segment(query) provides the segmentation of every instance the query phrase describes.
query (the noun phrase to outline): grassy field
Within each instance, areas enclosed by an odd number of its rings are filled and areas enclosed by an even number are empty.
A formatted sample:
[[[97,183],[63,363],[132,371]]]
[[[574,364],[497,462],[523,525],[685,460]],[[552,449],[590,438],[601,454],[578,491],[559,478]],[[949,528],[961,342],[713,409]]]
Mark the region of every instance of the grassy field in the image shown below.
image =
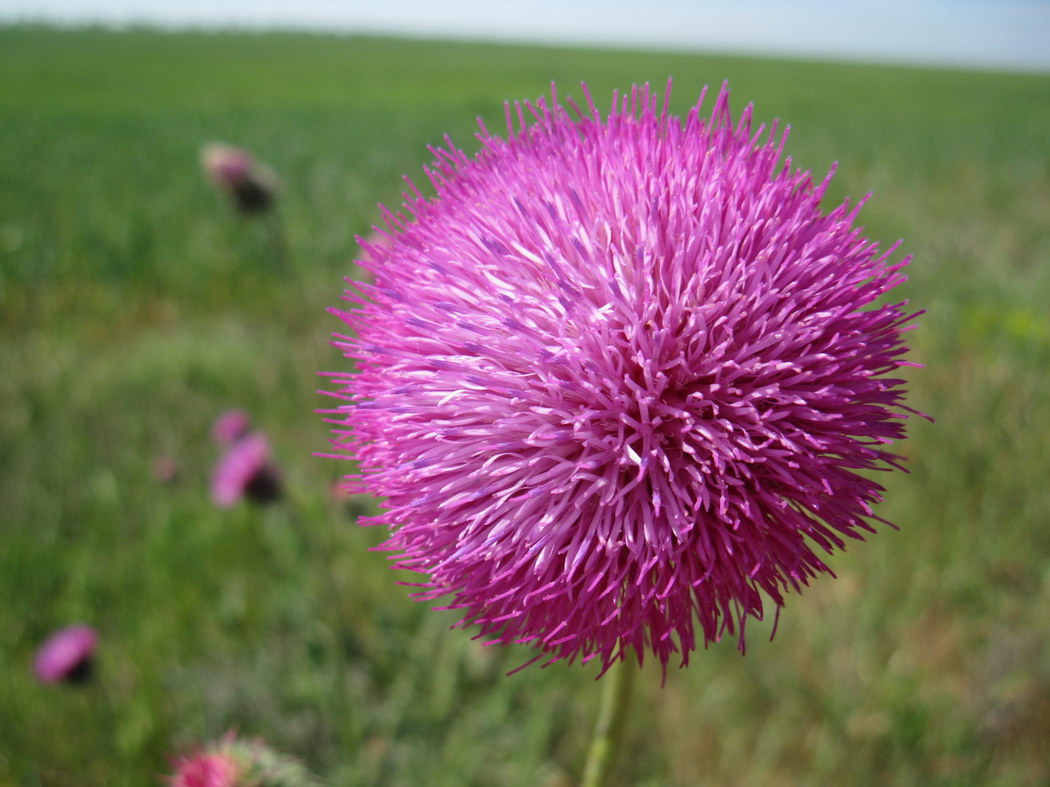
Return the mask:
[[[861,219],[870,236],[889,243],[901,236],[915,259],[906,295],[927,314],[913,338],[912,405],[937,417],[935,426],[916,419],[904,445],[912,475],[892,478],[882,515],[900,525],[832,560],[838,575],[789,600],[773,643],[757,625],[742,659],[730,640],[712,647],[661,687],[659,670],[645,669],[621,767],[621,785],[1036,785],[1050,782],[1050,448],[1050,232],[1050,77],[693,56],[446,44],[296,35],[118,33],[9,28],[0,36],[0,785],[155,785],[171,753],[234,728],[295,754],[334,785],[569,785],[578,778],[600,688],[591,669],[558,666],[504,676],[527,652],[480,650],[449,616],[410,602],[372,546],[381,535],[352,525],[367,503],[332,501],[328,487],[343,468],[310,455],[326,446],[314,371],[342,364],[326,343],[343,276],[354,274],[355,238],[377,220],[376,202],[398,203],[402,173],[416,175],[443,133],[472,150],[475,114],[498,128],[504,99],[537,97],[556,79],[564,95],[586,79],[595,95],[674,75],[676,110],[686,109],[702,86],[730,80],[738,110],[752,99],[758,119],[782,118],[794,127],[788,148],[797,163],[821,172],[840,162],[829,200],[875,192]],[[271,437],[291,498],[266,510],[213,508],[206,487],[217,452],[207,434],[216,413],[243,406]],[[279,270],[268,224],[238,219],[201,178],[197,158],[201,143],[216,139],[247,146],[273,167],[284,183],[279,206],[292,274]],[[38,685],[31,672],[33,650],[49,630],[79,620],[98,627],[102,640],[96,683],[80,688]],[[182,471],[171,485],[151,476],[156,457],[173,457]]]

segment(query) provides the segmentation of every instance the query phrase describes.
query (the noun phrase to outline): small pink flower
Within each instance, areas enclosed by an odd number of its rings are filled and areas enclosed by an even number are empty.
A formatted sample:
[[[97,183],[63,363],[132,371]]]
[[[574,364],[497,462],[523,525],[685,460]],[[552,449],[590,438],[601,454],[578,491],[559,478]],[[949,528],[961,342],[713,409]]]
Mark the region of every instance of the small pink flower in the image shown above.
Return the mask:
[[[153,477],[157,480],[164,483],[171,483],[178,477],[179,471],[178,465],[173,458],[166,456],[159,456],[154,460],[152,470]]]
[[[330,497],[333,501],[342,502],[353,496],[353,492],[347,490],[343,481],[340,479],[333,482],[330,488]]]
[[[361,260],[368,262],[373,262],[379,259],[385,251],[391,247],[393,241],[390,235],[378,229],[373,229],[368,235],[363,238],[357,238],[360,248]]]
[[[203,752],[176,762],[176,773],[170,780],[171,787],[236,787],[239,771],[237,764],[231,756],[223,753],[207,753]]]
[[[277,179],[268,168],[256,162],[247,150],[217,143],[204,146],[201,155],[202,166],[206,174],[219,188],[230,196],[236,206],[242,213],[249,214],[264,212],[271,207],[277,192]]]
[[[359,255],[357,259],[359,273],[358,278],[367,283],[374,283],[375,276],[370,266],[378,261],[379,257],[390,247],[392,240],[389,235],[377,229],[373,229],[366,237],[356,237],[359,247]]]
[[[51,635],[38,650],[35,660],[35,672],[40,681],[46,683],[55,683],[64,682],[75,683],[87,681],[91,677],[93,657],[97,644],[97,634],[90,626],[79,624],[60,629]]]
[[[253,159],[249,153],[242,149],[216,144],[205,146],[202,157],[206,173],[221,187],[232,188],[249,176],[254,165]]]
[[[174,761],[175,773],[169,780],[170,787],[319,787],[307,768],[297,760],[270,748],[263,740],[239,738],[236,733],[230,732],[217,741],[211,742],[190,755]]]
[[[215,503],[221,507],[231,507],[243,498],[262,504],[274,502],[281,496],[280,478],[276,469],[271,463],[269,445],[265,437],[259,434],[251,434],[234,443],[220,460],[215,469],[212,480],[212,496]]]
[[[246,435],[251,427],[250,416],[243,410],[236,409],[224,412],[216,420],[212,428],[212,436],[215,442],[220,445],[230,445]]]

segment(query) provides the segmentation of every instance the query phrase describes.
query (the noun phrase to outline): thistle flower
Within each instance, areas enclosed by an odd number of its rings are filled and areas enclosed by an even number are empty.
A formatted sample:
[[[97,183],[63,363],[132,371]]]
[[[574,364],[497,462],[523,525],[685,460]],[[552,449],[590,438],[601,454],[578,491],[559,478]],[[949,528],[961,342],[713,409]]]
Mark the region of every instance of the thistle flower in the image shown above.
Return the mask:
[[[174,787],[237,787],[239,770],[236,762],[229,755],[218,753],[201,753],[176,762],[176,772],[169,783]]]
[[[255,161],[251,154],[243,149],[217,143],[210,143],[201,150],[201,162],[205,173],[217,187],[228,195],[237,209],[244,214],[255,214],[267,211],[273,204],[277,191],[277,179],[270,169]]]
[[[251,426],[250,416],[243,410],[236,409],[222,412],[212,426],[212,438],[219,445],[230,445],[246,435],[249,431]]]
[[[233,733],[228,733],[219,741],[210,745],[195,753],[178,759],[174,762],[175,774],[169,778],[170,787],[314,787],[318,784],[303,765],[294,759],[274,751],[259,739],[240,739]]]
[[[158,481],[163,483],[170,484],[177,480],[179,473],[179,466],[175,459],[169,456],[158,456],[153,460],[152,471],[153,477]]]
[[[336,456],[358,460],[354,488],[386,499],[385,511],[370,521],[388,527],[396,567],[424,574],[418,600],[445,598],[492,643],[526,643],[549,661],[599,658],[604,670],[631,653],[686,663],[695,648],[736,633],[742,651],[747,620],[764,616],[763,595],[780,611],[785,594],[830,571],[822,556],[871,531],[883,487],[859,472],[900,466],[882,446],[904,435],[902,332],[916,315],[879,298],[903,281],[902,266],[853,226],[862,202],[819,210],[831,173],[819,183],[781,158],[788,130],[753,126],[750,104],[734,124],[725,85],[705,119],[702,96],[683,121],[667,112],[670,84],[662,106],[647,86],[633,89],[603,117],[587,93],[587,108],[556,98],[507,107],[507,140],[480,129],[481,152],[471,159],[447,141],[426,171],[437,193],[429,200],[411,185],[402,215],[385,211],[391,245],[365,245],[376,283],[358,284],[344,296],[357,308],[336,312],[355,332],[335,341],[357,363],[358,373],[333,373]]]
[[[231,507],[244,498],[259,504],[269,504],[280,498],[282,490],[279,472],[271,460],[269,444],[263,435],[251,434],[235,442],[226,452],[217,464],[212,476],[212,496],[215,503],[221,507]]]
[[[82,683],[90,680],[93,669],[93,659],[98,640],[96,632],[90,626],[79,624],[62,628],[55,632],[42,644],[36,655],[34,666],[37,677],[42,683]]]

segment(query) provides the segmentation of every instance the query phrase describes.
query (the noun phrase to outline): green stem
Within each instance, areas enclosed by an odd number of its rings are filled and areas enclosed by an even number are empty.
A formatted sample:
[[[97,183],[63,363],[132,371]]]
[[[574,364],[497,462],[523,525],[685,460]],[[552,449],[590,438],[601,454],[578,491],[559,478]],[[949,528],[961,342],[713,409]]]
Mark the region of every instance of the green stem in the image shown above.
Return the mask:
[[[322,564],[321,571],[328,595],[327,604],[332,611],[334,619],[331,623],[334,629],[335,673],[338,689],[330,698],[332,705],[332,720],[337,719],[342,711],[341,703],[348,703],[350,699],[350,677],[345,655],[344,639],[354,631],[345,612],[344,594],[335,567],[335,559],[338,552],[335,535],[329,522],[324,529],[325,535],[323,544],[316,536],[316,528],[307,526],[306,506],[301,499],[286,491],[288,518],[291,532],[298,534],[301,547],[310,552],[310,560],[320,560]]]
[[[286,237],[285,228],[282,217],[276,208],[272,208],[264,218],[268,236],[268,242],[273,264],[278,274],[286,276],[297,276],[297,272],[293,266]]]
[[[637,666],[623,662],[610,669],[603,681],[601,704],[580,787],[605,787],[613,770],[625,727],[630,703],[632,685]]]

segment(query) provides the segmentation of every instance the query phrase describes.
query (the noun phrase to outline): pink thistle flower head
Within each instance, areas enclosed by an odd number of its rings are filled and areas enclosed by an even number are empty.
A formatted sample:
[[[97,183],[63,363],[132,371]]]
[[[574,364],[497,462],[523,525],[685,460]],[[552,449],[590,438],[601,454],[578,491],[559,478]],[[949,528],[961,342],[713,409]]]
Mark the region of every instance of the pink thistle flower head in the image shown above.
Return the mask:
[[[228,754],[203,752],[176,762],[176,772],[170,781],[171,787],[237,787],[240,770],[236,761]]]
[[[206,175],[218,188],[229,195],[236,208],[244,214],[263,213],[272,206],[278,190],[277,179],[271,170],[255,161],[251,154],[243,149],[219,143],[209,143],[201,150],[201,163]]]
[[[212,478],[212,499],[220,507],[231,507],[244,498],[259,504],[271,503],[280,498],[282,490],[280,476],[271,459],[269,443],[262,434],[249,434],[229,447],[216,466]]]
[[[315,787],[318,783],[301,763],[293,758],[275,751],[260,739],[244,739],[231,732],[218,741],[189,756],[177,759],[174,764],[175,773],[169,780],[170,787]]]
[[[212,428],[212,438],[219,445],[230,445],[246,435],[249,431],[251,426],[250,416],[245,411],[238,409],[224,411],[215,421]]]
[[[253,158],[249,152],[243,149],[217,143],[211,143],[204,147],[201,154],[202,164],[207,175],[218,185],[224,188],[232,188],[250,176],[255,163]]]
[[[169,456],[159,456],[154,459],[152,467],[152,473],[154,478],[159,481],[165,483],[172,483],[176,481],[179,475],[179,466],[175,459]]]
[[[375,285],[358,284],[344,296],[355,308],[336,312],[354,331],[335,343],[357,362],[357,373],[332,373],[336,456],[357,460],[356,490],[385,498],[385,511],[371,521],[388,527],[397,567],[425,574],[418,599],[447,598],[491,643],[526,643],[548,661],[600,659],[603,670],[632,653],[685,664],[696,647],[736,633],[742,650],[747,619],[763,617],[763,596],[779,610],[787,593],[830,571],[823,557],[869,531],[883,488],[861,472],[899,466],[884,445],[904,436],[902,333],[915,315],[881,297],[904,280],[902,266],[853,226],[861,203],[820,210],[831,173],[819,183],[781,158],[787,130],[753,124],[750,105],[734,121],[724,85],[709,115],[701,111],[704,95],[683,119],[667,113],[670,84],[662,105],[646,86],[614,98],[606,115],[587,97],[585,108],[556,96],[507,108],[507,138],[480,131],[481,151],[472,159],[448,142],[426,171],[437,193],[428,199],[412,186],[402,213],[384,212],[393,242],[367,248]]]
[[[34,664],[35,672],[39,680],[44,683],[58,683],[62,682],[75,683],[85,682],[90,679],[93,667],[93,660],[98,642],[97,634],[92,627],[80,624],[63,628],[55,632],[42,644],[37,653]]]

